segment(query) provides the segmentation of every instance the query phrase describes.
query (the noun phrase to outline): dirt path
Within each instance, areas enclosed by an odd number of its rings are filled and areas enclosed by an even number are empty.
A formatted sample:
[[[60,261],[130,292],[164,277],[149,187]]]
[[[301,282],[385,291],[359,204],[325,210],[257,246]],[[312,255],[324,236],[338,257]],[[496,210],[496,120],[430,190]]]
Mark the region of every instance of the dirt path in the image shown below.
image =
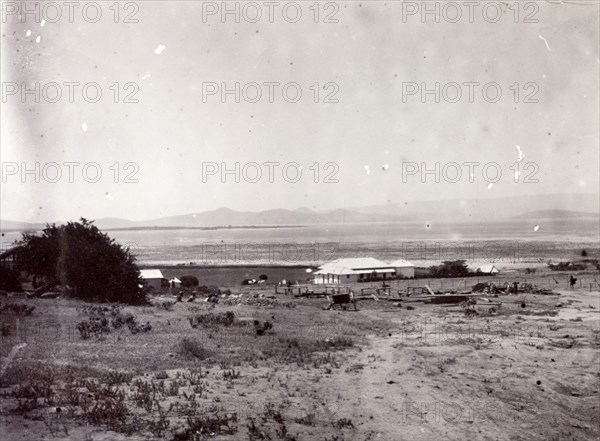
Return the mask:
[[[600,407],[598,388],[597,352],[582,338],[575,351],[548,346],[551,337],[563,337],[545,329],[556,324],[554,320],[539,323],[539,317],[532,316],[530,321],[518,321],[514,315],[500,318],[497,326],[509,330],[519,327],[536,331],[516,338],[512,335],[487,340],[478,336],[465,342],[440,341],[430,312],[416,312],[410,316],[413,333],[393,332],[391,336],[369,335],[367,346],[349,356],[343,367],[335,372],[326,382],[329,396],[337,397],[338,409],[337,415],[352,419],[355,425],[355,431],[343,430],[344,440],[428,440],[439,439],[462,440],[502,440],[597,439],[600,429],[593,416]],[[577,298],[585,309],[589,302],[598,303],[598,295],[571,294],[563,297],[561,301]],[[400,330],[407,322],[406,316],[390,313],[389,320]],[[460,320],[460,315],[448,314],[433,320],[444,323]],[[566,327],[583,327],[582,322],[562,318],[558,321]],[[414,328],[415,323],[426,324],[425,329]],[[365,314],[376,314],[381,318],[382,312],[369,311]]]

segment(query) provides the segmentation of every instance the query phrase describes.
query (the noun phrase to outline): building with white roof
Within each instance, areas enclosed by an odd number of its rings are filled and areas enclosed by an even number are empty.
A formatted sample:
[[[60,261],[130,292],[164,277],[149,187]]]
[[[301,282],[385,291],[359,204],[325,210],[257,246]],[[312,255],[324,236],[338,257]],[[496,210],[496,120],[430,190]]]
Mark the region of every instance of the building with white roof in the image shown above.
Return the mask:
[[[350,283],[368,279],[371,276],[377,276],[378,278],[387,279],[395,277],[399,267],[404,275],[404,272],[410,272],[410,262],[403,261],[406,263],[397,268],[394,264],[389,264],[380,260],[370,257],[362,258],[346,258],[326,263],[319,268],[314,274],[314,284],[331,284]],[[414,266],[412,266],[412,275],[404,277],[414,277]]]
[[[140,272],[140,278],[144,286],[153,288],[156,290],[160,290],[162,284],[162,280],[164,279],[163,275],[161,271],[157,269],[141,269]]]
[[[396,276],[401,276],[405,278],[414,278],[415,274],[415,265],[410,262],[403,259],[399,259],[389,264],[396,269]]]

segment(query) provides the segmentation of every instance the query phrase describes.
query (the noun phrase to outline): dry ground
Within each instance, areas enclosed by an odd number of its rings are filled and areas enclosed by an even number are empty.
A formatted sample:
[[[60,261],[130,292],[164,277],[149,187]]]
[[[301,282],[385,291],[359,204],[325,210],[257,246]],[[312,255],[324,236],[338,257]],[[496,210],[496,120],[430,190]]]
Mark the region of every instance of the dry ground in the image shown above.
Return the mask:
[[[386,440],[592,440],[600,436],[597,416],[600,410],[600,349],[599,292],[584,286],[573,291],[561,289],[558,296],[524,294],[479,300],[476,315],[467,316],[460,306],[414,304],[397,307],[390,302],[360,301],[358,311],[323,311],[323,299],[294,299],[283,296],[262,306],[227,306],[200,301],[172,304],[164,299],[154,299],[154,306],[90,311],[87,304],[71,300],[20,300],[13,297],[0,299],[1,304],[18,303],[36,307],[31,315],[11,309],[3,310],[1,355],[5,358],[16,344],[27,343],[16,355],[2,379],[0,436],[5,440],[155,440]],[[99,314],[108,317],[107,331],[82,340],[77,324]],[[115,318],[126,323],[116,329],[110,322]],[[127,314],[135,316],[135,324],[128,327]]]

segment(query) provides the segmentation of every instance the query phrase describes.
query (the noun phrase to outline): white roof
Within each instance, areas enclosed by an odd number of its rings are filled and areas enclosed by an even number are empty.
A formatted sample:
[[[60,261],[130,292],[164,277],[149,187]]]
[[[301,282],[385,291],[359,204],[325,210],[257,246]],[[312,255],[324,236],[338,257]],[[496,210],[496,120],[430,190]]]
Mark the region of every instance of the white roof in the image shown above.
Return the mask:
[[[335,261],[325,264],[322,268],[328,265],[332,264],[336,264],[336,266],[341,266],[346,267],[353,270],[366,269],[374,269],[389,268],[392,266],[387,263],[371,257],[364,257],[362,258],[347,258],[339,259]]]
[[[380,273],[393,272],[395,267],[377,259],[370,257],[364,258],[345,258],[323,264],[314,274],[320,275],[324,274],[347,275],[376,272]]]
[[[140,277],[143,279],[160,279],[164,278],[160,270],[156,269],[148,269],[144,270],[140,270]]]
[[[181,283],[181,280],[176,277],[174,277],[168,281],[171,283],[172,282],[177,283]]]
[[[415,265],[410,262],[403,259],[399,259],[390,263],[390,266],[397,267],[415,267],[413,266]]]
[[[332,264],[325,264],[317,271],[313,274],[320,275],[332,274],[335,275],[345,275],[358,274],[353,270],[343,266]]]

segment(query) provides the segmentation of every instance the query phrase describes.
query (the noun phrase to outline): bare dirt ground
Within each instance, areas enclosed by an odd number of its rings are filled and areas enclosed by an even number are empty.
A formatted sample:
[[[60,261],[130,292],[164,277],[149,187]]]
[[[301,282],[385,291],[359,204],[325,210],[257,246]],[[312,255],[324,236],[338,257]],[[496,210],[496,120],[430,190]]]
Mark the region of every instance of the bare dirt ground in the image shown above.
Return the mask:
[[[176,303],[170,297],[155,298],[153,306],[116,308],[109,305],[93,305],[71,300],[2,298],[2,366],[16,344],[27,343],[13,358],[2,378],[0,432],[2,440],[201,440],[440,440],[590,440],[599,438],[600,382],[600,292],[584,285],[574,290],[558,289],[555,295],[521,294],[478,299],[477,314],[467,315],[460,306],[360,301],[359,311],[323,310],[325,299],[256,298],[243,304],[208,303],[201,299]],[[10,303],[36,307],[33,311],[7,307]],[[598,274],[581,275],[592,281]]]

